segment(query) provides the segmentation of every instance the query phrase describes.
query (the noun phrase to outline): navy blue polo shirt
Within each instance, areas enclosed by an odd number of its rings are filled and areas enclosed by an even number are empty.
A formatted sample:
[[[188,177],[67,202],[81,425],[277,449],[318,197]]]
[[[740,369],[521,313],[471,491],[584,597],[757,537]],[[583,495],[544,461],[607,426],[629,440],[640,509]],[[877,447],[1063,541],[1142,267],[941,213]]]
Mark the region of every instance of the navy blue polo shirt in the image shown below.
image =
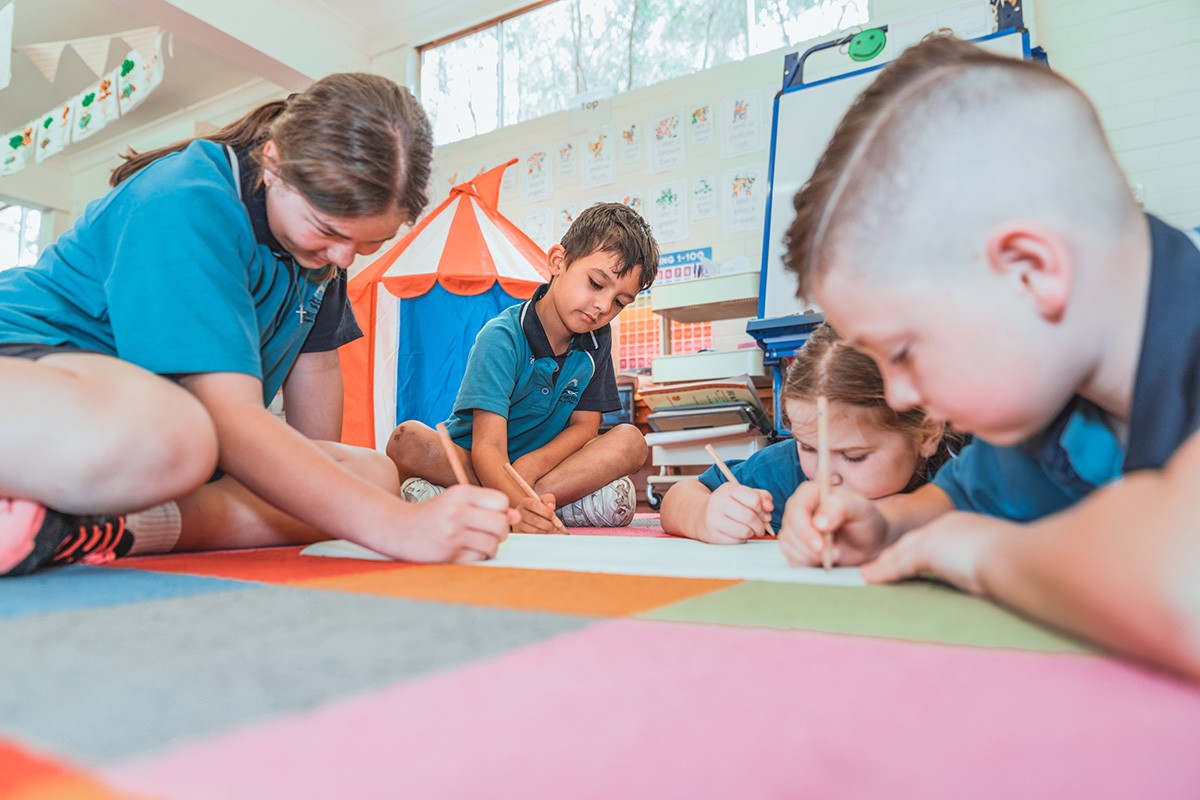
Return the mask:
[[[1043,433],[1020,445],[1000,448],[977,439],[940,471],[933,482],[946,492],[957,508],[1020,521],[1030,521],[1067,508],[1097,488],[1129,471],[1161,468],[1190,436],[1200,428],[1200,243],[1149,215],[1152,255],[1146,317],[1132,401],[1127,447],[1122,447],[1101,409],[1081,398],[1075,398]]]
[[[619,403],[611,354],[611,326],[575,336],[567,352],[556,358],[534,305],[546,293],[549,285],[541,285],[530,300],[504,310],[486,324],[477,337],[469,355],[464,377],[447,428],[454,442],[468,450],[472,447],[473,411],[478,409],[504,416],[508,422],[508,458],[513,461],[546,445],[567,427],[570,415],[576,410],[604,412],[618,409]]]
[[[752,454],[747,459],[726,461],[727,465],[739,483],[758,489],[767,490],[771,495],[774,506],[770,521],[777,531],[782,525],[782,519],[787,501],[796,490],[807,478],[800,466],[798,444],[793,438],[769,446]],[[714,491],[727,480],[715,466],[698,476],[698,480],[710,491]]]

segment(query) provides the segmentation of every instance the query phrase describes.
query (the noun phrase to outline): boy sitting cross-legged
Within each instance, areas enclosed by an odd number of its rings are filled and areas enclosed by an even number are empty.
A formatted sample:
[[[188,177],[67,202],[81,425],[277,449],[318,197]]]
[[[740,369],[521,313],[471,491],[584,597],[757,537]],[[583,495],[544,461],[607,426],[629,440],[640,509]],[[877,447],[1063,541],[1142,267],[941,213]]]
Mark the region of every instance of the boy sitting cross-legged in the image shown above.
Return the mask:
[[[652,283],[657,271],[658,247],[647,224],[635,211],[619,203],[604,203],[587,208],[572,224],[561,241],[547,252],[551,282],[538,288],[530,300],[503,311],[485,326],[475,341],[447,428],[470,481],[505,492],[522,515],[514,530],[545,533],[554,529],[554,508],[566,526],[611,527],[626,525],[632,518],[636,504],[633,482],[626,476],[645,462],[646,442],[636,427],[623,423],[600,435],[601,413],[619,408],[611,351],[611,320]],[[433,496],[453,480],[453,472],[434,430],[412,419],[397,426],[386,449],[399,470],[405,499],[416,501]],[[530,499],[503,467],[509,461],[542,499]]]

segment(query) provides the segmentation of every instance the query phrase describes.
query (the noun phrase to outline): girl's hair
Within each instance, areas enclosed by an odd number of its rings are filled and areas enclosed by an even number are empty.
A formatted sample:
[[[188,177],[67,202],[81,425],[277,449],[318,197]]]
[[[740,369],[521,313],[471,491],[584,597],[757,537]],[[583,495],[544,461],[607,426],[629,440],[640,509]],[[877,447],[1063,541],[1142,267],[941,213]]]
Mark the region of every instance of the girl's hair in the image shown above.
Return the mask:
[[[265,103],[206,139],[237,148],[250,148],[251,155],[261,172],[263,145],[270,139],[278,149],[277,175],[297,190],[316,210],[334,217],[359,218],[383,213],[394,207],[401,209],[410,222],[417,219],[428,203],[427,188],[430,176],[433,145],[431,127],[422,107],[409,91],[386,77],[364,73],[339,73],[322,78],[306,90],[283,100]],[[141,154],[129,149],[122,157],[126,161],[112,172],[110,184],[115,186],[155,160],[183,149],[194,140],[186,140]]]
[[[915,440],[924,435],[926,415],[919,407],[898,413],[887,404],[882,376],[871,357],[853,347],[826,323],[822,323],[813,332],[788,366],[780,393],[780,402],[791,399],[815,403],[818,396],[825,396],[829,402],[837,402],[869,409],[875,421],[883,428],[896,431]],[[912,480],[904,491],[910,491],[920,485],[960,449],[958,437],[945,430],[934,455],[919,462]]]

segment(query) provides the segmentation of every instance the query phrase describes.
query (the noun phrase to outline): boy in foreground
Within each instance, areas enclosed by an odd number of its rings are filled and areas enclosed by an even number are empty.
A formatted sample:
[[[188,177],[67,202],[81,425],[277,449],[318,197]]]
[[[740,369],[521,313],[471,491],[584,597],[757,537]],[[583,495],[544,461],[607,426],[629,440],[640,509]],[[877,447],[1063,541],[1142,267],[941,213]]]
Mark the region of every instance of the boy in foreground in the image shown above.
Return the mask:
[[[1096,110],[1075,86],[1040,65],[994,55],[957,40],[937,38],[913,47],[883,71],[847,113],[810,180],[796,197],[786,262],[799,278],[799,293],[818,301],[834,327],[878,362],[893,409],[920,406],[977,439],[928,486],[882,505],[837,489],[822,508],[803,486],[788,505],[780,540],[791,563],[818,564],[822,531],[835,530],[843,563],[862,563],[868,581],[889,582],[928,573],[1124,653],[1200,679],[1200,380],[1200,250],[1189,236],[1140,211],[1105,138]]]
[[[502,312],[485,326],[474,343],[452,414],[446,425],[470,481],[505,492],[522,516],[514,531],[551,532],[556,512],[566,526],[617,527],[629,524],[636,508],[635,490],[628,474],[642,465],[647,453],[645,439],[635,426],[624,423],[600,434],[601,413],[620,408],[611,355],[611,320],[655,279],[659,251],[648,225],[636,212],[620,203],[594,204],[578,216],[559,243],[547,252],[551,282],[538,288],[531,299]],[[395,428],[386,450],[399,469],[405,499],[416,501],[436,495],[453,479],[453,472],[432,428],[411,419]],[[508,461],[540,497],[532,500],[504,469]]]

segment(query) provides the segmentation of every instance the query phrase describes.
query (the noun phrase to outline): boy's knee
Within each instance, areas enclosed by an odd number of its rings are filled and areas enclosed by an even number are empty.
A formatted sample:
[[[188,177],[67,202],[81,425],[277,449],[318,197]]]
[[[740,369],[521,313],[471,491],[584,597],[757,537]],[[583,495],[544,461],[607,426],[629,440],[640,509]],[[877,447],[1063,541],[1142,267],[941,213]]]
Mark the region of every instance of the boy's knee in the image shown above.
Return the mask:
[[[386,454],[403,475],[410,476],[422,470],[428,461],[430,438],[426,433],[432,430],[419,421],[409,420],[397,426],[389,437],[385,450]]]
[[[627,456],[634,469],[643,463],[648,453],[648,446],[644,436],[636,426],[625,422],[614,427],[604,434],[607,437],[612,437],[615,449],[620,453]]]

